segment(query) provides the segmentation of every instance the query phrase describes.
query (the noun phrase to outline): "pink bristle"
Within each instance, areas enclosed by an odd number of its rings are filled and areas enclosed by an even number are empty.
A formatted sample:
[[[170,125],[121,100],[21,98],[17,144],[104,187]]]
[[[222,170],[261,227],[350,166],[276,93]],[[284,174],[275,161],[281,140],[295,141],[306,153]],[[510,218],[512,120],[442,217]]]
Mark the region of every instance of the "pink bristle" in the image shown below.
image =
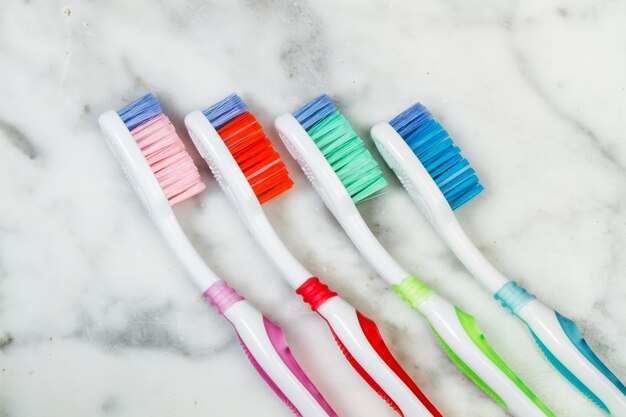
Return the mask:
[[[185,200],[203,191],[205,187],[198,170],[171,122],[163,113],[134,128],[130,132],[150,166],[171,206]]]

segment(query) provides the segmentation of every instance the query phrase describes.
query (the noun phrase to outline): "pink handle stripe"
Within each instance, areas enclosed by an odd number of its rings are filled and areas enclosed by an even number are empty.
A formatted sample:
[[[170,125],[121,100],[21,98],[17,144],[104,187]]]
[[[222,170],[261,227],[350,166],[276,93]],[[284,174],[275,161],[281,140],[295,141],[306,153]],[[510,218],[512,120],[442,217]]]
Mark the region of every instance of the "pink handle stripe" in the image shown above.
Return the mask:
[[[235,290],[228,286],[226,282],[222,280],[220,280],[207,289],[202,295],[209,300],[212,305],[216,307],[219,313],[223,315],[224,313],[229,307],[238,302],[244,300],[244,297],[240,296]]]
[[[275,350],[285,364],[324,410],[330,417],[337,417],[337,415],[302,369],[291,352],[284,334],[281,328],[273,323],[265,317],[263,317],[265,328],[269,338]]]
[[[265,330],[272,346],[277,354],[285,365],[305,388],[330,417],[337,417],[337,415],[320,393],[304,372],[291,352],[282,329],[263,316],[262,318]],[[219,313],[223,315],[233,304],[245,300],[236,291],[227,285],[225,281],[220,280],[207,289],[203,294],[217,309]],[[274,392],[288,407],[297,417],[302,417],[301,413],[266,372],[237,332],[240,343],[246,355],[257,372]],[[236,331],[238,329],[233,325]]]

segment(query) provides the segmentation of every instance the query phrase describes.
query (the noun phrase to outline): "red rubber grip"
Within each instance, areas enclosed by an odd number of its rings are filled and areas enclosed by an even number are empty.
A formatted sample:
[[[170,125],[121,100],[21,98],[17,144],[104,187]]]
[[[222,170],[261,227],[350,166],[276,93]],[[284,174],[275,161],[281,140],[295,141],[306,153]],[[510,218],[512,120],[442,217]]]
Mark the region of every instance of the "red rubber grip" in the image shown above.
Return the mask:
[[[312,310],[317,312],[318,308],[330,298],[337,296],[337,293],[329,289],[329,287],[321,282],[318,277],[311,277],[304,282],[301,286],[296,289],[296,293],[302,297],[304,301],[310,305]]]
[[[400,409],[397,405],[366,371],[353,357],[337,335],[335,333],[331,325],[327,322],[337,344],[344,355],[351,365],[368,384],[392,409],[402,416],[404,416]]]
[[[410,390],[434,417],[442,417],[442,415],[421,391],[395,359],[387,347],[375,323],[357,310],[356,313],[358,322],[367,341],[383,361]],[[328,300],[338,295],[331,290],[316,277],[311,277],[295,291],[319,314],[318,308]],[[328,320],[320,314],[328,324],[336,342],[344,355],[351,365],[376,393],[393,409],[399,414],[404,417],[403,413],[393,400],[354,358],[337,335]]]
[[[375,322],[363,315],[357,310],[357,318],[367,340],[380,357],[387,365],[405,384],[434,417],[442,417],[442,415],[423,393],[392,355],[385,343]],[[378,392],[384,399],[386,394]],[[395,410],[402,414],[396,407]]]

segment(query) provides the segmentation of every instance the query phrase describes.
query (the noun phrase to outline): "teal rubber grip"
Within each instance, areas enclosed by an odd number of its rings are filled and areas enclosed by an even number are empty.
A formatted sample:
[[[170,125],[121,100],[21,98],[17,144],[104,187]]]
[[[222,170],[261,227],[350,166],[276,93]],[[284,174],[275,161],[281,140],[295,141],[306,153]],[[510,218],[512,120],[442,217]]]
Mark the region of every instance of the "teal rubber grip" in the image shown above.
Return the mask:
[[[541,341],[531,329],[532,337],[544,355],[557,371],[563,375],[570,383],[586,396],[601,409],[610,414],[610,411],[604,403],[566,367],[561,363]]]
[[[589,346],[584,339],[578,327],[575,323],[557,312],[555,312],[558,320],[565,333],[582,355],[586,358],[617,387],[620,392],[626,396],[626,386],[614,375]]]
[[[511,280],[504,285],[493,297],[514,315],[521,319],[528,327],[534,340],[550,363],[573,385],[601,409],[609,414],[615,414],[621,416],[626,416],[626,387],[608,368],[594,352],[584,339],[578,327],[574,322],[542,303]]]
[[[517,315],[518,311],[529,302],[537,298],[534,295],[530,294],[522,287],[520,287],[515,281],[508,281],[493,297],[500,302],[502,306],[509,310],[513,315]]]

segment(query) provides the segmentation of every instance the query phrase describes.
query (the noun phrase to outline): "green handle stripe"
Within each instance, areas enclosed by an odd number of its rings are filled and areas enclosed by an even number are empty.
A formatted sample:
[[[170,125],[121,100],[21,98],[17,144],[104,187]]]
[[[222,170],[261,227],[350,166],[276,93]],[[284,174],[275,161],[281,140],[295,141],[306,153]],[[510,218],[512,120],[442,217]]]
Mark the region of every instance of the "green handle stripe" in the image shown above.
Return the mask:
[[[455,306],[455,310],[460,323],[468,336],[480,351],[496,365],[547,417],[555,417],[554,413],[536,396],[506,364],[497,354],[487,341],[474,318]],[[415,277],[410,275],[399,284],[391,286],[397,294],[419,312],[419,305],[427,298],[435,294],[433,290]],[[506,410],[508,410],[508,406],[496,392],[490,387],[447,345],[431,324],[431,329],[435,337],[445,352],[456,365],[477,385]]]
[[[433,333],[436,339],[442,347],[444,351],[460,370],[466,374],[470,379],[493,399],[497,403],[506,410],[508,410],[507,404],[499,397],[497,393],[490,388],[471,368],[463,362],[445,342],[433,327],[430,326]]]
[[[423,282],[417,279],[415,276],[409,275],[399,284],[392,285],[393,290],[405,301],[411,305],[415,309],[419,312],[419,304],[424,300],[430,296],[437,293],[429,287]]]
[[[456,312],[460,322],[467,334],[477,347],[525,394],[546,416],[555,417],[554,413],[544,404],[541,401],[521,380],[506,364],[497,354],[489,344],[481,331],[475,318],[456,307],[455,308]]]

